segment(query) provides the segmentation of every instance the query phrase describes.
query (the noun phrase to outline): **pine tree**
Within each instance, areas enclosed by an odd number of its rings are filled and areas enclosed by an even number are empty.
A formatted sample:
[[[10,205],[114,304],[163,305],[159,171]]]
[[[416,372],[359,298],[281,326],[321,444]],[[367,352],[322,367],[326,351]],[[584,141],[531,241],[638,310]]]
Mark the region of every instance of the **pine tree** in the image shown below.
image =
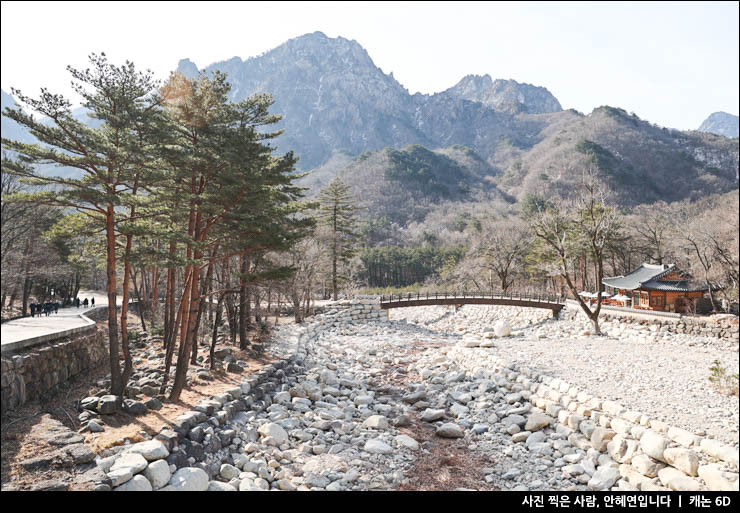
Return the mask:
[[[317,216],[321,225],[327,228],[327,248],[331,261],[331,276],[334,301],[338,300],[338,282],[344,278],[338,274],[338,264],[347,262],[355,253],[355,245],[357,238],[355,225],[356,221],[355,217],[357,210],[355,203],[355,198],[350,195],[350,187],[343,182],[340,178],[336,177],[326,188],[321,191],[319,198],[320,208]]]
[[[3,160],[3,171],[31,180],[34,185],[49,186],[31,194],[17,195],[13,200],[70,207],[90,217],[105,233],[107,279],[109,343],[112,393],[122,395],[126,384],[119,365],[119,344],[116,312],[117,258],[116,253],[117,225],[122,219],[120,209],[133,189],[133,178],[146,156],[142,153],[141,132],[157,114],[150,97],[155,85],[151,72],[137,72],[132,62],[119,67],[109,64],[104,54],[91,54],[90,59],[92,67],[82,71],[67,67],[74,79],[73,86],[82,97],[91,117],[102,122],[100,128],[92,128],[75,119],[70,111],[71,103],[62,96],[52,94],[42,87],[40,99],[33,99],[12,88],[13,93],[21,102],[51,120],[51,125],[44,125],[20,109],[7,109],[4,114],[26,128],[44,145],[28,144],[3,139],[1,144],[21,156],[19,161]],[[81,179],[37,174],[31,164],[51,164],[79,169],[82,173]]]
[[[280,118],[267,112],[273,101],[270,95],[256,95],[240,103],[228,103],[229,86],[224,75],[217,72],[210,76],[202,75],[194,81],[174,73],[161,92],[174,136],[161,155],[169,172],[156,192],[164,203],[173,205],[170,213],[173,226],[186,224],[179,237],[170,241],[173,258],[178,245],[185,245],[184,284],[177,314],[169,313],[170,326],[179,332],[179,347],[175,377],[170,398],[177,401],[185,384],[189,358],[196,340],[199,319],[205,306],[202,273],[208,279],[208,269],[217,261],[241,255],[242,311],[242,328],[244,327],[245,286],[251,279],[248,259],[267,251],[287,249],[299,237],[304,221],[292,221],[290,217],[298,211],[297,200],[303,189],[292,185],[295,160],[291,152],[281,157],[272,156],[273,148],[263,142],[277,136],[282,132],[265,132],[257,129],[277,122]],[[169,339],[166,361],[166,375],[173,354],[177,331]],[[246,342],[246,334],[242,331],[242,344]]]

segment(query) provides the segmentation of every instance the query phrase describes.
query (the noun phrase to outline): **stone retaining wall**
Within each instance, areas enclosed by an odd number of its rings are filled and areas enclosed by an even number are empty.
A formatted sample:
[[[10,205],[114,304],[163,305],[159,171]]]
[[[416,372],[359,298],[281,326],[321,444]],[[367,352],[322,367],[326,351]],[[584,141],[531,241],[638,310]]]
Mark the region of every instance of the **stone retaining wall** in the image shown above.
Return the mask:
[[[374,296],[356,296],[355,298],[347,300],[343,300],[328,304],[321,309],[319,314],[314,317],[312,322],[319,322],[323,324],[333,322],[337,323],[361,320],[374,320],[387,317],[386,311],[380,308],[378,297]]]
[[[651,318],[639,318],[639,313],[634,317],[630,316],[628,311],[623,315],[612,313],[608,310],[602,310],[599,317],[600,321],[614,321],[631,326],[644,326],[653,331],[668,331],[672,333],[723,338],[731,338],[738,339],[739,325],[738,316],[698,318],[684,316],[680,318],[664,318],[655,316]],[[563,314],[568,316],[567,318],[577,318],[586,321],[587,317],[580,307],[569,303]]]
[[[583,450],[607,454],[620,465],[615,471],[614,481],[620,491],[649,491],[738,490],[738,450],[712,439],[700,436],[649,417],[639,412],[628,410],[618,403],[602,399],[579,390],[563,380],[540,374],[534,370],[513,365],[492,355],[488,357],[497,365],[496,371],[504,378],[499,382],[513,392],[520,392],[523,398],[544,412],[557,432],[566,436],[571,444]],[[447,354],[463,367],[476,371],[480,365],[479,359],[470,359],[469,349],[454,347]]]
[[[86,373],[108,360],[108,345],[103,331],[94,327],[89,330],[85,330],[67,337],[57,339],[20,351],[13,355],[3,355],[1,360],[0,407],[2,415],[32,400],[43,399],[55,393],[71,379]]]

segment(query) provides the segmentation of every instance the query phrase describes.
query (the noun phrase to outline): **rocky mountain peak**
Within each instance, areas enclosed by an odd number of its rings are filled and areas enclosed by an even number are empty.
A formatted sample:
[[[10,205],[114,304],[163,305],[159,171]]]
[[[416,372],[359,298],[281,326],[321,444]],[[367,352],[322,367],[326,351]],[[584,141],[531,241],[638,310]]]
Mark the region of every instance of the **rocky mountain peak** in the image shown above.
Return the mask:
[[[190,79],[195,78],[198,74],[198,68],[190,59],[186,58],[182,59],[178,62],[177,71],[186,77]]]
[[[443,93],[454,97],[482,103],[499,111],[515,114],[522,112],[534,114],[557,112],[562,110],[560,103],[546,88],[518,82],[514,80],[493,79],[487,74],[482,76],[478,75],[467,75],[457,84]]]
[[[698,131],[711,133],[724,136],[730,138],[737,138],[739,134],[740,118],[735,115],[720,111],[712,114],[704,121],[698,129]]]

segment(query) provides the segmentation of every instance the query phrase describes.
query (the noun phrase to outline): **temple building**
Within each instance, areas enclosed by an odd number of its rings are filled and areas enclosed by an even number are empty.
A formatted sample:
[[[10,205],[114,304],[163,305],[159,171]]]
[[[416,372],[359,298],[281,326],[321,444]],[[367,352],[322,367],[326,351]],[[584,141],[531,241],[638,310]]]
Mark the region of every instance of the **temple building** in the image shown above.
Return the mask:
[[[604,278],[602,282],[607,287],[618,290],[619,296],[625,297],[624,303],[630,304],[633,308],[671,312],[693,312],[702,313],[707,310],[711,310],[711,303],[704,297],[709,288],[706,284],[695,281],[688,273],[679,269],[676,265],[670,264],[655,265],[643,263],[640,267],[623,276]],[[720,286],[713,286],[711,290],[719,290]]]

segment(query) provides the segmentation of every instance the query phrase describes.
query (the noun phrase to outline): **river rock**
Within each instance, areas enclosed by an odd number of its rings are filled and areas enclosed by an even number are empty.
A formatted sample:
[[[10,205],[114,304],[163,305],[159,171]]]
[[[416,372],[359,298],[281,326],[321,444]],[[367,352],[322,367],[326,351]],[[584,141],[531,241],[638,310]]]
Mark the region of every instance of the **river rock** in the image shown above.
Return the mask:
[[[116,491],[134,491],[138,492],[145,491],[152,491],[153,488],[152,485],[148,479],[142,475],[136,475],[129,480],[123,484],[119,486],[114,489]]]
[[[436,430],[437,436],[444,438],[460,438],[464,436],[464,433],[462,429],[458,424],[452,423],[445,423]]]
[[[167,486],[161,489],[161,491],[204,491],[208,489],[209,483],[208,475],[203,469],[192,467],[186,467],[178,470],[173,474]]]
[[[377,454],[388,454],[393,452],[393,448],[381,440],[377,439],[369,439],[365,444],[363,450],[370,453]]]

